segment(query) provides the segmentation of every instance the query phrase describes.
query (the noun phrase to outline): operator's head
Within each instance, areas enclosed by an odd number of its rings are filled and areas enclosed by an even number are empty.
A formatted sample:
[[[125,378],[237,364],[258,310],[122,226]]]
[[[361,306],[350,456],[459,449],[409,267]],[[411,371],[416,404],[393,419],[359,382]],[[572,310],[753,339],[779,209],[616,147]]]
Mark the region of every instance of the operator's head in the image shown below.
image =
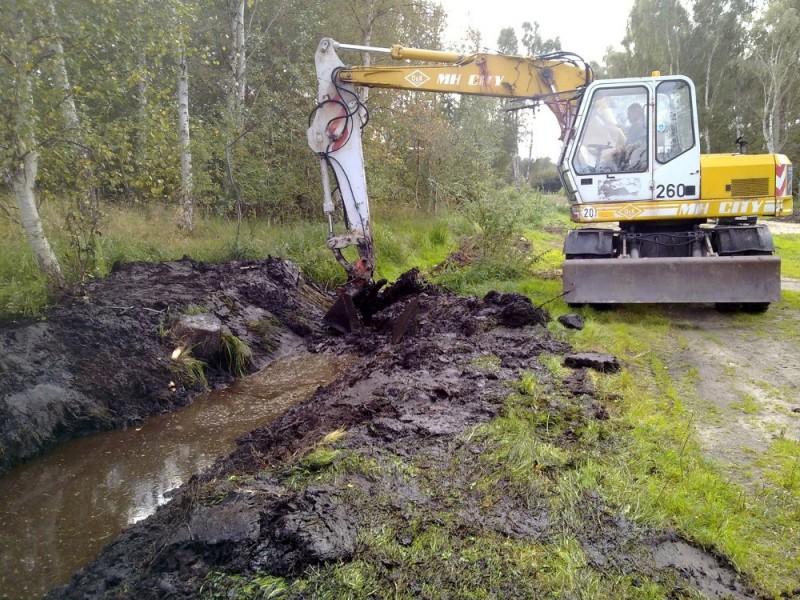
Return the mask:
[[[644,111],[642,107],[639,103],[633,103],[628,106],[627,113],[628,119],[631,124],[638,124],[644,122]]]

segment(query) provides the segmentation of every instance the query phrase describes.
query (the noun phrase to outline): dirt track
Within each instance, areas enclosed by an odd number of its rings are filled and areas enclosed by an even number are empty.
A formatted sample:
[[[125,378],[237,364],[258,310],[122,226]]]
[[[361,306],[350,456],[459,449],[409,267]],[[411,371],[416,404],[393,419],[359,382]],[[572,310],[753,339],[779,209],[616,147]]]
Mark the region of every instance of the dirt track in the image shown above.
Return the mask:
[[[493,294],[482,300],[452,296],[428,287],[413,296],[419,301],[418,332],[392,344],[391,323],[409,301],[409,297],[375,315],[367,333],[338,338],[317,335],[309,341],[309,348],[353,352],[364,357],[347,374],[272,424],[241,438],[236,451],[181,488],[174,499],[150,518],[126,531],[66,587],[51,593],[50,598],[119,597],[152,598],[195,598],[201,588],[208,594],[222,576],[220,594],[229,593],[225,577],[271,573],[293,579],[307,575],[306,567],[340,561],[361,561],[369,566],[381,593],[412,598],[435,588],[445,595],[459,585],[485,589],[498,597],[536,597],[539,592],[536,578],[503,577],[479,566],[472,572],[458,557],[438,552],[435,573],[400,568],[396,558],[431,532],[440,531],[465,553],[474,543],[484,550],[516,543],[555,544],[566,535],[578,540],[591,569],[614,582],[620,578],[656,580],[674,597],[687,597],[693,588],[710,597],[756,597],[725,562],[670,533],[644,530],[613,511],[594,495],[584,495],[557,512],[547,474],[559,463],[557,457],[587,442],[599,453],[608,441],[584,438],[593,421],[607,419],[614,407],[600,404],[584,371],[575,371],[565,380],[557,380],[538,358],[543,355],[561,355],[570,349],[540,326],[545,316],[521,296]],[[548,441],[556,458],[531,467],[541,471],[542,483],[533,494],[503,477],[483,486],[494,448],[477,427],[506,412],[509,394],[523,372],[534,372],[545,394],[528,398],[516,409],[540,416],[537,435]],[[313,598],[313,587],[293,595]]]
[[[757,486],[762,483],[758,465],[759,458],[774,440],[780,437],[800,440],[800,361],[796,335],[800,314],[789,307],[773,306],[765,315],[741,317],[716,311],[709,307],[672,308],[668,312],[678,331],[678,343],[672,346],[666,357],[674,378],[680,380],[690,375],[688,400],[698,416],[695,422],[699,440],[707,455],[726,468],[727,473],[736,481]]]

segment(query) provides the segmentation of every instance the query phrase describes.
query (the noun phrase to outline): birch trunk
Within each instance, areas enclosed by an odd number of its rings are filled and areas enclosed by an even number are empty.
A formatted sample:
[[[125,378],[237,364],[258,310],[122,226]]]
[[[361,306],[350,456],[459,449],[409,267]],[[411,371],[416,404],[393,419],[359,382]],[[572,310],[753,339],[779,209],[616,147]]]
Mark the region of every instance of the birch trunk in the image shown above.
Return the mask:
[[[90,202],[96,199],[96,190],[91,183],[93,179],[93,171],[90,165],[90,155],[83,142],[84,138],[80,119],[67,70],[63,46],[59,32],[60,31],[54,4],[51,0],[48,5],[51,29],[55,34],[48,48],[54,59],[54,84],[64,95],[61,105],[62,116],[68,135],[72,142],[80,146],[79,155],[83,162],[81,170],[84,182],[87,186],[86,193],[87,197]]]
[[[245,12],[245,0],[229,0],[230,23],[232,38],[231,56],[230,58],[232,79],[231,83],[230,98],[231,111],[234,123],[239,130],[243,127],[243,111],[246,95],[246,45],[244,16]]]
[[[34,127],[34,110],[32,92],[32,84],[29,71],[29,58],[23,50],[15,55],[16,79],[16,101],[12,107],[14,134],[14,148],[16,157],[8,175],[15,197],[22,226],[39,268],[45,274],[51,287],[62,289],[67,286],[59,263],[45,235],[36,203],[35,188],[38,169],[38,157]],[[18,18],[18,27],[21,39],[25,39],[23,20],[21,14]]]
[[[47,48],[54,57],[54,85],[63,92],[64,98],[61,104],[61,108],[66,128],[70,134],[77,135],[80,130],[80,122],[65,62],[63,45],[59,34],[55,33]],[[57,17],[54,4],[51,0],[48,4],[48,10],[50,21],[50,26],[53,32],[59,32]]]
[[[367,23],[366,27],[363,31],[362,45],[367,46],[371,46],[375,19],[375,0],[371,0],[368,6]],[[366,103],[369,96],[369,88],[365,87],[359,87],[358,93],[362,102]],[[371,53],[364,51],[362,54],[363,65],[367,67],[371,66]]]
[[[180,196],[181,215],[179,223],[180,227],[189,232],[193,231],[193,186],[192,159],[190,147],[188,71],[185,49],[182,44],[180,51],[180,56],[177,87],[178,117],[178,128],[180,152],[181,179]]]

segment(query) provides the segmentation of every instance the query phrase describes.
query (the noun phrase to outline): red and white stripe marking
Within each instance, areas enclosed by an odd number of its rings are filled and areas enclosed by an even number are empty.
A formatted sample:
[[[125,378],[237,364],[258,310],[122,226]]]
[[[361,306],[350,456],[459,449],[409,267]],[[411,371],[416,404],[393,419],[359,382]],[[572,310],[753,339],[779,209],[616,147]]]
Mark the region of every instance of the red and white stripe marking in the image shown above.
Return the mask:
[[[776,164],[775,170],[776,176],[776,186],[775,184],[776,194],[778,197],[787,195],[788,171],[788,165],[784,164]]]

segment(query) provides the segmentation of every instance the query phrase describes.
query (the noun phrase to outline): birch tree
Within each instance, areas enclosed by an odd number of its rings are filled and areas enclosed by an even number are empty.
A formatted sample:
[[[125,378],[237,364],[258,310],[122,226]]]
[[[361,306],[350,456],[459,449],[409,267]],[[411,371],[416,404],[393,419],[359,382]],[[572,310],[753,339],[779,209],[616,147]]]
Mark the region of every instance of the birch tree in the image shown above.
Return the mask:
[[[48,28],[51,33],[48,49],[53,58],[54,83],[57,89],[61,91],[63,98],[61,105],[61,109],[66,129],[69,134],[75,138],[80,138],[80,121],[67,70],[62,39],[60,33],[60,28],[54,4],[52,0],[47,4],[48,16]]]
[[[194,210],[193,191],[192,157],[190,148],[188,67],[185,46],[182,40],[180,47],[179,56],[177,91],[178,115],[178,128],[180,152],[180,169],[181,173],[180,194],[180,215],[179,226],[189,232],[193,231],[194,225],[193,214]]]
[[[693,9],[693,29],[690,41],[690,53],[692,57],[687,73],[693,76],[697,89],[702,135],[705,152],[712,153],[714,146],[712,142],[714,125],[718,125],[720,134],[728,132],[736,119],[734,111],[729,108],[733,105],[732,99],[736,96],[735,86],[743,52],[746,44],[744,25],[751,13],[746,0],[696,0]],[[731,134],[729,142],[735,138]]]
[[[245,0],[228,0],[231,39],[230,60],[231,79],[229,93],[229,108],[231,116],[236,128],[242,128],[244,121],[244,107],[247,89],[247,55],[245,21]]]
[[[800,11],[791,0],[773,0],[766,11],[755,24],[753,30],[753,51],[750,63],[752,72],[761,85],[761,127],[766,149],[770,153],[782,151],[787,138],[791,112],[797,103],[795,90],[800,83],[798,68],[800,61],[800,38],[797,34],[800,29]]]
[[[11,118],[9,139],[3,167],[4,176],[14,193],[20,221],[37,264],[53,289],[64,289],[66,284],[59,262],[45,234],[36,202],[36,185],[39,162],[39,155],[35,131],[35,113],[32,89],[32,79],[34,72],[33,42],[29,39],[27,23],[30,16],[21,3],[12,2],[11,17],[0,31],[0,53],[5,64],[3,80],[12,91],[7,107]]]

